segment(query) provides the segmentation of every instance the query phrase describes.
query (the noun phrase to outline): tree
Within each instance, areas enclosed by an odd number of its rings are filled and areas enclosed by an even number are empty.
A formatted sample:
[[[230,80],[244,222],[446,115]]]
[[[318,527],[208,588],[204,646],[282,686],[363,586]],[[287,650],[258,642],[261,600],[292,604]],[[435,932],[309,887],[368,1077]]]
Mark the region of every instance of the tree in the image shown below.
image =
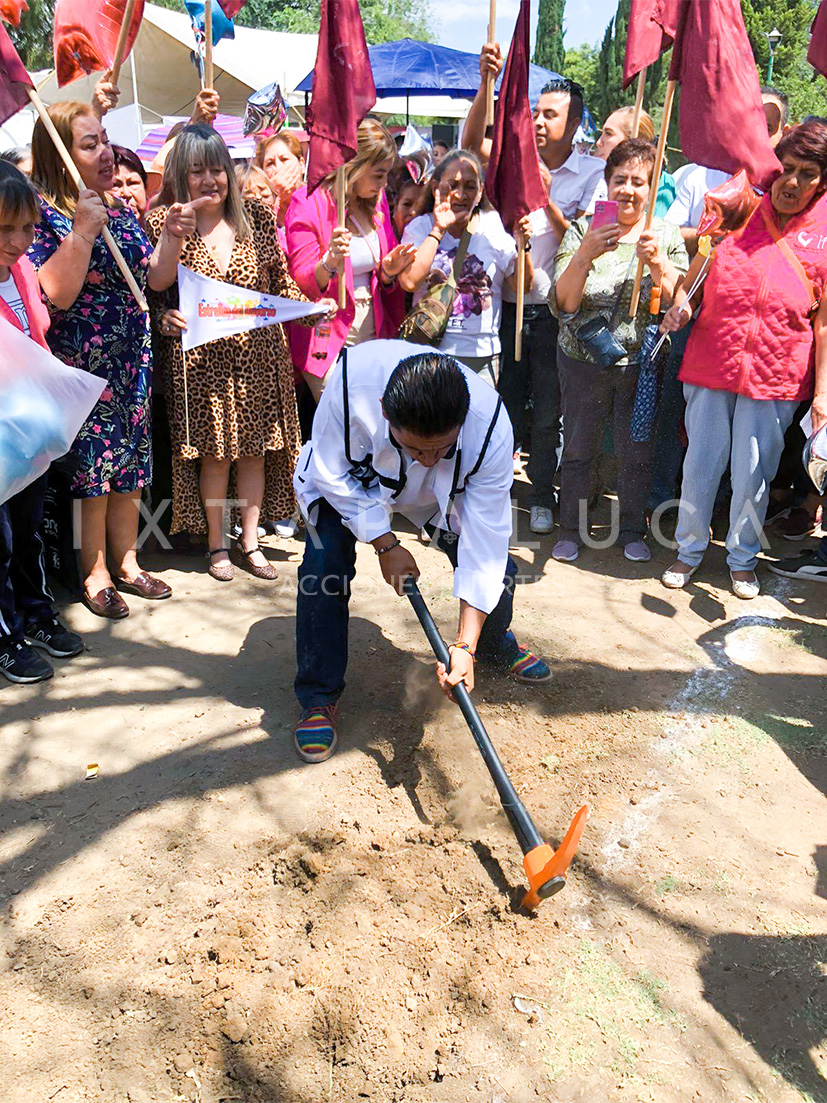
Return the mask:
[[[563,72],[565,76],[581,85],[585,94],[585,101],[591,110],[596,101],[597,93],[598,71],[599,56],[597,46],[582,45],[566,51]]]
[[[742,0],[742,11],[762,84],[766,82],[770,53],[767,33],[777,28],[783,37],[775,52],[774,61],[773,85],[786,93],[790,101],[790,113],[792,121],[799,121],[808,115],[827,115],[827,84],[824,78],[815,72],[806,60],[810,27],[818,5],[810,0]]]
[[[534,63],[558,73],[563,73],[565,65],[565,56],[563,26],[565,0],[540,0],[537,23]]]
[[[21,57],[27,68],[32,71],[49,68],[54,64],[53,55],[54,0],[28,0],[29,10],[22,14],[20,28],[9,28],[10,34]]]

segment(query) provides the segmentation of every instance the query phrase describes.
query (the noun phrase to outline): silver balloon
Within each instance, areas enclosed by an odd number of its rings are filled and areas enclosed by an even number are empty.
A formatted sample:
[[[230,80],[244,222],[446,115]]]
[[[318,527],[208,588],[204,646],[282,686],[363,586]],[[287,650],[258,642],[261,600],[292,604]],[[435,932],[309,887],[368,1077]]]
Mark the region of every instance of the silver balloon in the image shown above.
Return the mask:
[[[274,82],[251,95],[248,99],[244,116],[243,131],[245,136],[266,132],[273,134],[278,133],[287,122],[288,109],[278,84]]]
[[[404,140],[399,150],[399,159],[405,163],[414,182],[418,183],[432,172],[434,165],[433,147],[430,141],[419,134],[415,127],[409,123],[406,129]]]

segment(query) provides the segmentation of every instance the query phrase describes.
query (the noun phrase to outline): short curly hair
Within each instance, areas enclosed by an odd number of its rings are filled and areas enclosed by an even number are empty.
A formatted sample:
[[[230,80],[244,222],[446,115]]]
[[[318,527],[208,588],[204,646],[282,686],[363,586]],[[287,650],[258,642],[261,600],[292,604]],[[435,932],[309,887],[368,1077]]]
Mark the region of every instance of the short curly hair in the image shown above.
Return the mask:
[[[656,157],[656,149],[652,143],[642,138],[629,138],[619,143],[610,153],[607,159],[604,174],[605,180],[607,184],[616,170],[629,162],[636,162],[640,163],[648,168],[648,176],[651,183]]]
[[[777,145],[775,152],[779,160],[783,160],[784,156],[790,155],[800,160],[813,162],[819,166],[821,176],[820,193],[827,189],[827,123],[821,119],[813,118],[798,125],[788,132]]]

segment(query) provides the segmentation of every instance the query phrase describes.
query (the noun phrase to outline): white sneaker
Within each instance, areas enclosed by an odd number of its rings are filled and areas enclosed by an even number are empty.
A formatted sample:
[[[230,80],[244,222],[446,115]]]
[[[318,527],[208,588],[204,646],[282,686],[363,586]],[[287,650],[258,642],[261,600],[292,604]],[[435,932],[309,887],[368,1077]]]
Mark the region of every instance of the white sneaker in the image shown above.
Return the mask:
[[[760,584],[756,575],[752,571],[753,577],[751,580],[737,580],[732,577],[732,571],[730,574],[733,594],[743,600],[751,600],[758,596],[760,592]]]
[[[293,517],[273,522],[274,531],[276,535],[282,538],[292,538],[296,536],[299,530],[299,526],[297,521]]]
[[[540,534],[547,534],[553,531],[554,523],[552,509],[548,507],[538,506],[530,506],[530,529],[533,533]]]
[[[692,567],[688,572],[684,572],[677,570],[667,569],[661,577],[661,582],[666,588],[673,589],[679,589],[683,588],[697,571],[698,567]]]

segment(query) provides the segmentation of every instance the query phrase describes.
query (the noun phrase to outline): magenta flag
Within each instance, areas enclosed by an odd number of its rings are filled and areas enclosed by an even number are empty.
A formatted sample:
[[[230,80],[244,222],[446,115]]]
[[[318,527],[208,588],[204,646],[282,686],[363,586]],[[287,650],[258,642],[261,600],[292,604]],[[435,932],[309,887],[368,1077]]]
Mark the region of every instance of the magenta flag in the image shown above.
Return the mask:
[[[827,7],[821,2],[811,28],[811,39],[807,56],[808,62],[819,72],[827,78]]]
[[[321,20],[316,61],[314,71],[312,99],[308,109],[306,128],[310,137],[310,147],[307,183],[308,193],[312,192],[324,178],[351,159],[356,154],[358,125],[376,102],[376,92],[371,69],[358,0],[321,0]]]
[[[510,232],[520,218],[546,205],[549,198],[539,170],[539,160],[528,92],[530,41],[530,0],[521,0],[520,9],[506,63],[495,114],[493,142],[485,182],[485,191]]]
[[[745,27],[739,0],[681,0],[680,18],[674,43],[669,76],[681,83],[680,126],[682,150],[689,161],[734,174],[743,167],[754,185],[767,189],[782,168],[770,145],[757,68]]]
[[[23,107],[30,103],[26,88],[32,88],[33,84],[26,69],[18,55],[4,25],[0,21],[0,125],[12,117]]]
[[[654,63],[663,51],[671,45],[674,39],[680,4],[680,0],[631,0],[624,64],[623,87],[627,87],[641,70]]]

